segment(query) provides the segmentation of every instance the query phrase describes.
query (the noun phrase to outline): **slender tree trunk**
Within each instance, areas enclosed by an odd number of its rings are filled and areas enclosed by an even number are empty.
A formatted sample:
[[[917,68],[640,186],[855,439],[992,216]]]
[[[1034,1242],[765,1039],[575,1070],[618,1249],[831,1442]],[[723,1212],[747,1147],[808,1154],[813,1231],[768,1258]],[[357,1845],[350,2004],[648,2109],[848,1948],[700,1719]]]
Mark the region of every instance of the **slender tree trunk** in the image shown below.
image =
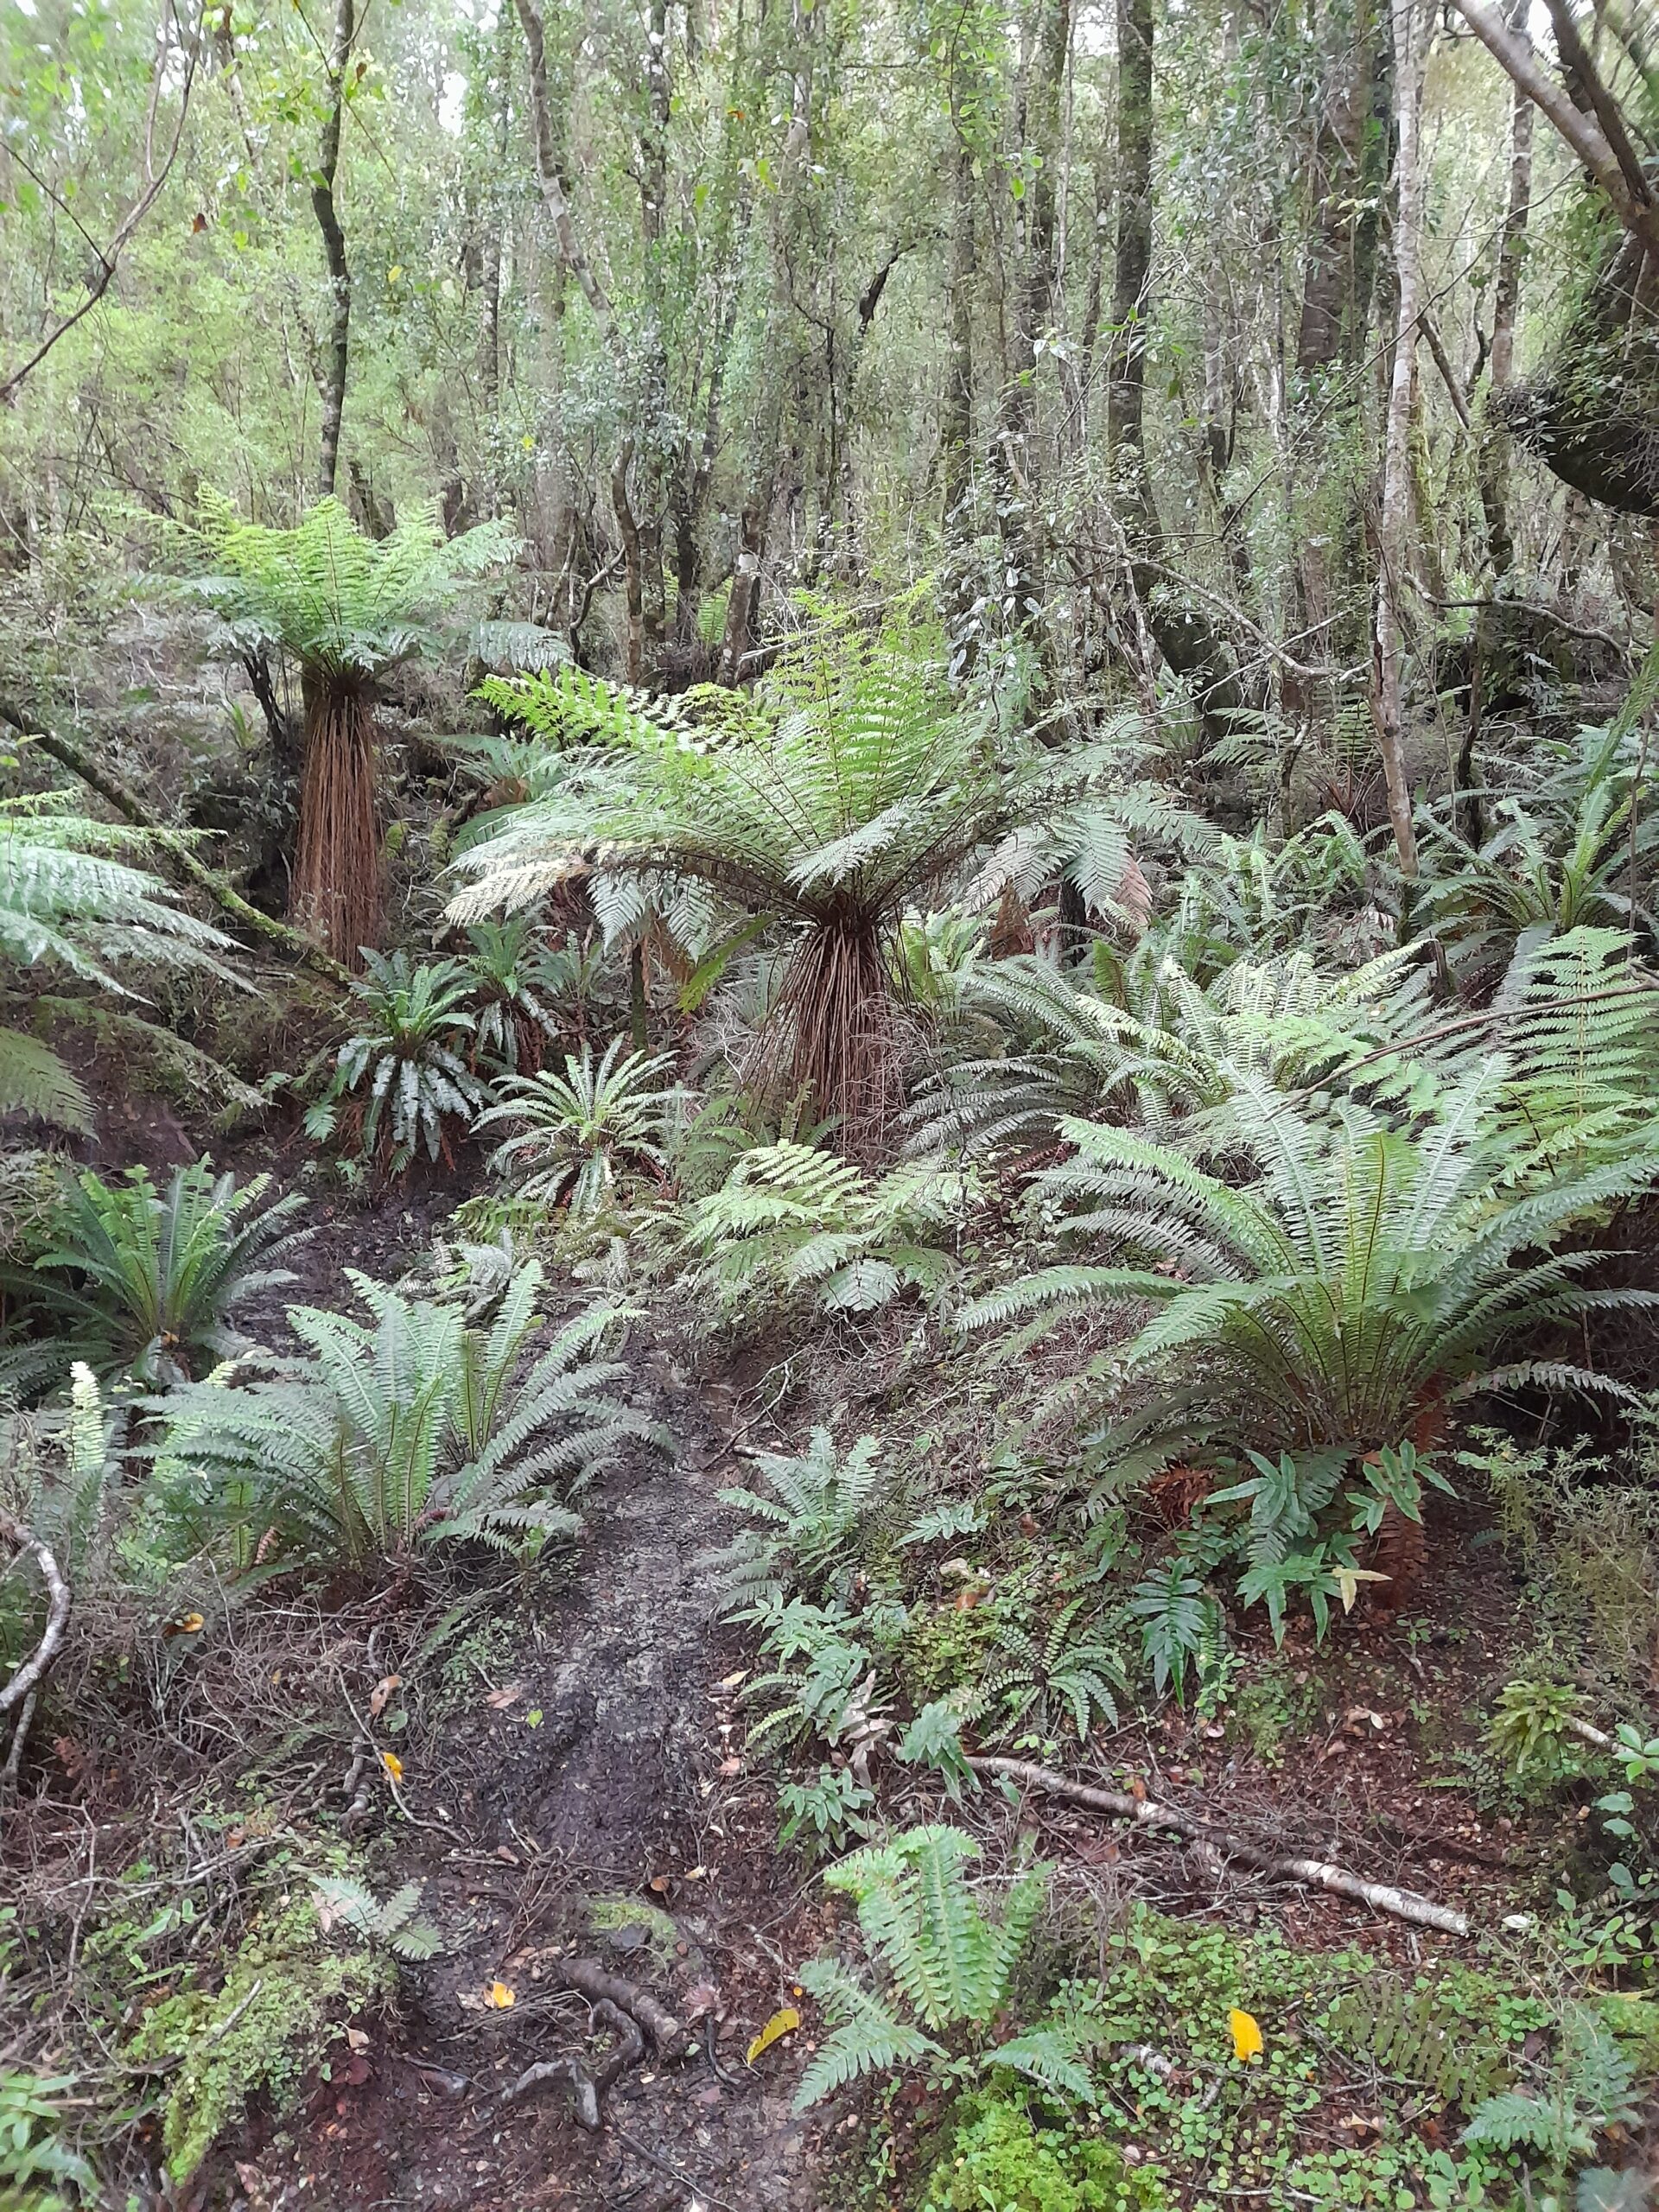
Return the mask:
[[[1144,449],[1145,345],[1151,297],[1153,232],[1154,79],[1154,0],[1117,0],[1119,84],[1117,123],[1118,221],[1113,293],[1113,338],[1109,357],[1107,429],[1113,498],[1130,546],[1132,582],[1158,649],[1176,675],[1191,681],[1205,730],[1212,741],[1228,734],[1234,716],[1247,702],[1225,646],[1205,616],[1194,605],[1176,602],[1163,566],[1165,540]]]
[[[791,116],[780,161],[770,228],[771,293],[759,372],[760,384],[750,446],[749,466],[720,667],[720,681],[731,687],[740,680],[748,655],[765,552],[778,482],[785,402],[791,368],[790,339],[794,314],[788,260],[797,182],[810,148],[811,66],[808,39],[817,14],[795,0],[792,16]]]
[[[1513,382],[1515,336],[1531,194],[1533,102],[1518,86],[1514,89],[1511,108],[1508,198],[1493,290],[1493,320],[1490,360],[1490,390],[1496,395]],[[1478,454],[1478,481],[1494,580],[1501,587],[1514,565],[1514,549],[1508,506],[1508,448],[1505,435],[1488,414],[1480,429]],[[1510,0],[1506,25],[1517,41],[1525,41],[1529,0]]]
[[[666,322],[667,270],[664,264],[668,180],[668,134],[671,107],[668,0],[650,0],[644,73],[648,94],[646,120],[640,147],[641,214],[645,269],[645,327],[641,337],[639,420],[631,442],[639,452],[639,564],[642,572],[641,644],[659,646],[666,626],[663,532],[671,456],[667,442],[669,368]]]
[[[355,33],[354,0],[336,0],[327,67],[327,94],[317,173],[312,186],[312,202],[323,244],[329,279],[330,308],[322,372],[319,486],[325,497],[335,492],[340,431],[347,378],[352,294],[346,243],[337,207],[336,183],[348,67]]]
[[[633,438],[626,438],[613,467],[611,480],[612,502],[623,546],[627,636],[626,666],[626,680],[631,685],[639,685],[643,679],[645,636],[645,595],[642,558],[642,535],[630,502],[628,478],[634,451]]]
[[[972,308],[976,273],[975,209],[976,184],[972,149],[958,117],[952,182],[950,247],[948,308],[949,341],[940,426],[944,519],[947,540],[961,532],[966,518],[971,478],[973,443],[973,369]],[[953,115],[957,109],[957,95],[952,86]]]
[[[1338,363],[1352,361],[1363,340],[1363,327],[1356,330],[1358,296],[1357,251],[1367,123],[1371,109],[1375,48],[1368,0],[1359,0],[1355,20],[1332,63],[1324,89],[1315,156],[1317,201],[1305,260],[1302,303],[1297,343],[1297,366],[1306,382],[1316,380]]]
[[[1038,342],[1055,317],[1056,179],[1060,160],[1063,87],[1071,36],[1071,0],[1042,0],[1027,90],[1025,140],[1036,157],[1035,172],[1016,208],[1024,226],[1025,269],[1017,291],[998,432],[999,501],[1014,631],[1033,639],[1047,673],[1052,651],[1045,613],[1046,567],[1041,492],[1041,456],[1037,441]]]
[[[1374,650],[1375,716],[1391,824],[1402,874],[1410,880],[1418,874],[1410,784],[1406,758],[1403,698],[1406,649],[1403,610],[1409,553],[1411,498],[1411,402],[1421,300],[1420,0],[1392,0],[1397,148],[1394,236],[1396,283],[1395,341],[1388,401],[1378,535],[1379,550]]]

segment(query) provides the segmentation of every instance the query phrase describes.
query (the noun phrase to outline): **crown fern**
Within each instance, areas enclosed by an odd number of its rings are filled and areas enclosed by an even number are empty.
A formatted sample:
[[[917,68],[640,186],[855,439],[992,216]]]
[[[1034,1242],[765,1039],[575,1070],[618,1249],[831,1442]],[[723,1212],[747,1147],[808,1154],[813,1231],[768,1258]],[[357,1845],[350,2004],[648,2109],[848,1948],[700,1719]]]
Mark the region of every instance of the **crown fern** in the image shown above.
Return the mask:
[[[365,1566],[449,1540],[472,1539],[534,1556],[547,1541],[578,1534],[582,1523],[564,1502],[632,1439],[655,1440],[652,1425],[613,1395],[626,1374],[620,1363],[594,1356],[615,1317],[602,1306],[575,1319],[531,1358],[531,1341],[544,1326],[537,1310],[543,1271],[532,1262],[513,1275],[489,1324],[469,1325],[459,1304],[410,1299],[354,1273],[351,1279],[371,1319],[295,1306],[288,1318],[308,1354],[274,1378],[242,1384],[226,1373],[169,1397],[157,1477],[176,1520],[226,1528],[242,1555],[268,1537],[296,1553]]]
[[[1498,1059],[1442,1098],[1436,1116],[1414,1135],[1351,1103],[1325,1117],[1296,1110],[1257,1077],[1242,1079],[1231,1103],[1233,1141],[1255,1173],[1242,1189],[1206,1173],[1185,1155],[1120,1128],[1073,1120],[1061,1126],[1077,1156],[1037,1178],[1069,1238],[1104,1247],[1133,1264],[1081,1263],[1049,1268],[976,1301],[963,1317],[970,1328],[1036,1313],[1040,1320],[1100,1300],[1150,1300],[1160,1309],[1119,1355],[1131,1370],[1182,1358],[1198,1366],[1197,1383],[1241,1443],[1375,1448],[1399,1442],[1449,1400],[1528,1381],[1612,1389],[1601,1377],[1561,1363],[1523,1357],[1500,1368],[1498,1354],[1541,1329],[1613,1305],[1659,1302],[1659,1294],[1582,1287],[1592,1251],[1550,1252],[1564,1232],[1659,1180],[1659,1145],[1609,1166],[1517,1179],[1515,1152],[1494,1134],[1507,1071]]]

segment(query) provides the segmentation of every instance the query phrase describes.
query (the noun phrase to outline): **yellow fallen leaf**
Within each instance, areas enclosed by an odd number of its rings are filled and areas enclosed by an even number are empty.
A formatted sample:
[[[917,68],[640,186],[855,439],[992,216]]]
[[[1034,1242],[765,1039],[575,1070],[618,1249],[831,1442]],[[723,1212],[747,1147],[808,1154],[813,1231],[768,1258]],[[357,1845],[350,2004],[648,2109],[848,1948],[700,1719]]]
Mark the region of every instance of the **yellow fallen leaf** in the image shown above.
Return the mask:
[[[385,1770],[394,1783],[402,1780],[404,1771],[403,1764],[396,1753],[384,1751],[380,1755]]]
[[[194,1635],[200,1632],[205,1625],[205,1618],[200,1611],[193,1611],[184,1614],[175,1620],[166,1624],[162,1631],[163,1640],[177,1635]]]
[[[388,269],[387,275],[389,283],[395,284],[400,281],[404,272],[402,264],[394,264]]]
[[[500,1980],[494,1980],[486,1996],[485,2002],[493,2009],[507,2009],[512,2006],[516,2000],[516,1993],[512,1987]]]
[[[1263,2038],[1258,2023],[1250,2013],[1236,2008],[1230,2011],[1229,2024],[1232,2037],[1236,2057],[1242,2062],[1262,2056],[1264,2050]]]
[[[752,2065],[757,2058],[778,2041],[798,2029],[801,2024],[799,2012],[792,2006],[786,2006],[775,2012],[748,2045],[746,2055],[747,2062]]]

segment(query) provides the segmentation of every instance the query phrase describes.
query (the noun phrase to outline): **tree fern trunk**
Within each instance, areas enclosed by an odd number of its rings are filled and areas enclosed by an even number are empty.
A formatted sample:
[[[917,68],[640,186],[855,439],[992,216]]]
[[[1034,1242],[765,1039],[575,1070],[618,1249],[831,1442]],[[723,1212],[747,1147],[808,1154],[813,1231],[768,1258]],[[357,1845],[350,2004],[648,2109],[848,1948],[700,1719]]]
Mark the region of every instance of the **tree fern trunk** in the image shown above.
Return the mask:
[[[377,944],[383,919],[376,799],[375,734],[371,696],[359,686],[318,680],[311,686],[307,703],[306,739],[291,908],[295,922],[320,940],[332,956],[351,967],[360,966],[359,949]]]
[[[818,1112],[836,1116],[843,1142],[861,1143],[879,1129],[892,1041],[892,1007],[887,969],[876,930],[861,915],[829,918],[810,928],[791,960],[774,1019],[793,1031],[788,1082],[795,1092],[805,1092]]]

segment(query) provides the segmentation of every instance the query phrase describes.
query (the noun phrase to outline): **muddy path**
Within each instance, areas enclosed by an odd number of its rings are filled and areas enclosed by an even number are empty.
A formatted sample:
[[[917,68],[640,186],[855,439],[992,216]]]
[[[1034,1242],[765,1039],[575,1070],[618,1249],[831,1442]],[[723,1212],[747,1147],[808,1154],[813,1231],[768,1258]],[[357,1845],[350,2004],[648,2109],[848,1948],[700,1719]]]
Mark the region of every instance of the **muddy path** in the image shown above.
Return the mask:
[[[640,1388],[674,1439],[674,1459],[639,1452],[590,1502],[591,1536],[564,1596],[520,1621],[521,1639],[477,1669],[475,1688],[447,1722],[431,1773],[404,1772],[409,1821],[392,1826],[373,1855],[378,1881],[421,1880],[423,1912],[444,1932],[444,1952],[429,1965],[406,1969],[401,2017],[337,2064],[293,2126],[291,2152],[240,2170],[251,2212],[267,2207],[542,2208],[814,2207],[814,2132],[789,2108],[805,2056],[804,2032],[781,2042],[750,2068],[743,2054],[758,2029],[791,1998],[794,1966],[817,1946],[814,1893],[793,1857],[779,1853],[772,1789],[746,1770],[736,1694],[741,1648],[720,1624],[715,1551],[730,1539],[734,1517],[716,1493],[739,1474],[727,1444],[736,1421],[728,1389],[690,1382],[659,1352],[642,1355]],[[581,1997],[560,1986],[563,1960],[591,1959],[695,2022],[696,2055],[665,2063],[651,2050],[607,2091],[597,2133],[575,2124],[569,2089],[556,2082],[508,2103],[502,2094],[531,2064],[576,2055],[597,2068],[616,2043]]]

